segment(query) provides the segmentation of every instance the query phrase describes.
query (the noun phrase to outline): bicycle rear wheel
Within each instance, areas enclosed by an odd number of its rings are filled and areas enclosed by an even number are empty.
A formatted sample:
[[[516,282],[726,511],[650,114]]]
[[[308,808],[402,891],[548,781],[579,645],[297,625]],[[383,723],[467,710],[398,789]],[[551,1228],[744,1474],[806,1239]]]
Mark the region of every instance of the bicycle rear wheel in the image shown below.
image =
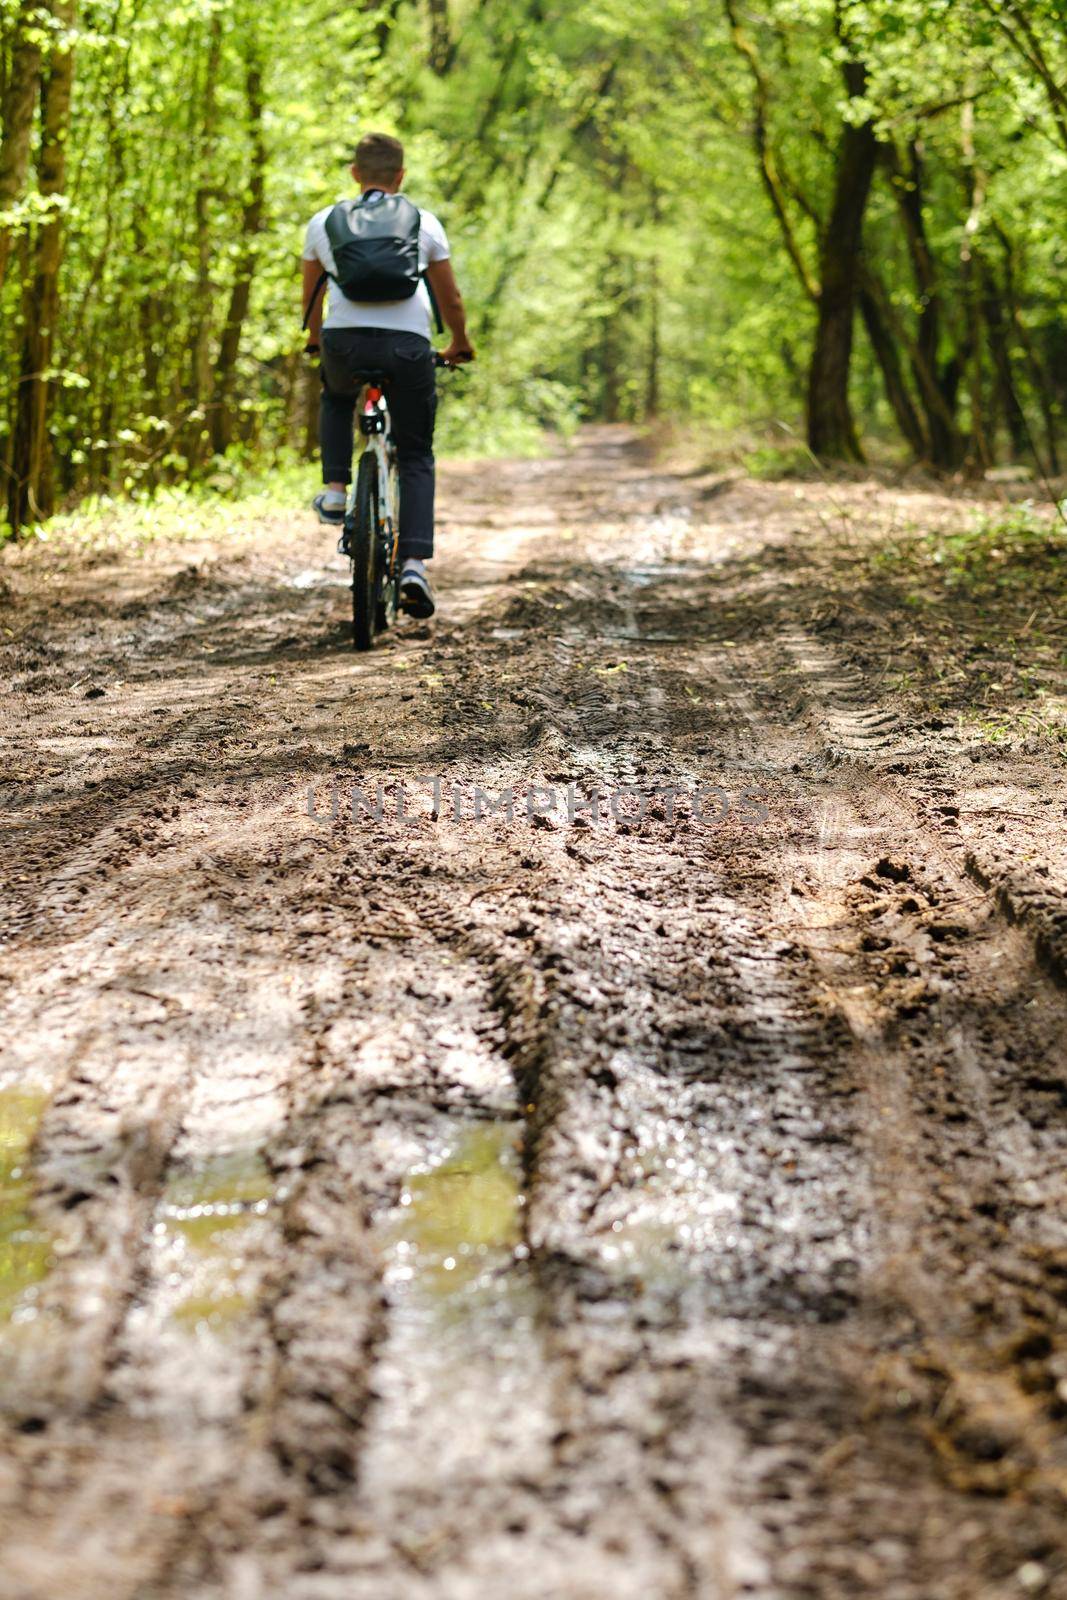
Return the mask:
[[[376,618],[379,497],[377,479],[377,458],[369,448],[360,459],[355,500],[354,525],[349,537],[350,557],[352,565],[353,642],[355,650],[368,650],[373,644]]]

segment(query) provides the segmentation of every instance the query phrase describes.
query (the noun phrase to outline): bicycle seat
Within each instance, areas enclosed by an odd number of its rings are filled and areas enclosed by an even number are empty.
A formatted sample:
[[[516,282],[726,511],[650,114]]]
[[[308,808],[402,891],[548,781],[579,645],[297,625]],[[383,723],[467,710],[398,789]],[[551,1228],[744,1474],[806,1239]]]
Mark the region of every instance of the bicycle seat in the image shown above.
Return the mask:
[[[352,373],[352,378],[355,383],[362,385],[369,385],[382,388],[390,381],[385,373],[375,370],[359,370]]]

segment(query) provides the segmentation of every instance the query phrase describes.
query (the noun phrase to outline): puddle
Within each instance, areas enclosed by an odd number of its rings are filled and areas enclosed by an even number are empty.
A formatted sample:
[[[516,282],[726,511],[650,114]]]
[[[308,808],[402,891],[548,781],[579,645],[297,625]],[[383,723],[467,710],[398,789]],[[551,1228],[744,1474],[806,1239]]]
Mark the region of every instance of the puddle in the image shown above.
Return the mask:
[[[555,1426],[537,1327],[537,1299],[521,1240],[521,1166],[517,1121],[473,1125],[446,1147],[442,1158],[411,1170],[395,1211],[381,1229],[390,1302],[389,1333],[376,1367],[377,1419],[363,1456],[361,1476],[369,1499],[400,1527],[410,1519],[412,1461],[430,1459],[439,1478],[467,1480],[486,1471],[486,1463],[505,1462],[509,1473],[535,1473],[549,1449],[547,1434]]]
[[[167,1284],[170,1316],[180,1326],[198,1331],[223,1329],[242,1318],[253,1301],[258,1284],[262,1233],[272,1205],[273,1186],[259,1154],[239,1152],[213,1160],[195,1171],[174,1178],[166,1188],[154,1228],[154,1244],[160,1278]]]
[[[745,1171],[738,1158],[737,1141],[676,1108],[657,1113],[647,1106],[635,1120],[639,1135],[622,1152],[619,1183],[598,1208],[590,1240],[603,1270],[631,1278],[649,1293],[672,1292],[698,1283],[716,1260],[743,1250],[740,1224],[741,1198],[745,1189]]]
[[[36,1314],[34,1305],[37,1289],[52,1266],[52,1240],[48,1231],[39,1226],[32,1215],[32,1181],[29,1157],[32,1143],[49,1097],[44,1092],[25,1089],[0,1089],[0,1324],[32,1320]]]
[[[388,1257],[386,1280],[390,1285],[410,1285],[426,1298],[446,1297],[490,1282],[495,1271],[512,1260],[521,1238],[521,1166],[516,1122],[484,1123],[468,1131],[438,1165],[414,1170],[405,1186],[394,1221],[385,1228]]]

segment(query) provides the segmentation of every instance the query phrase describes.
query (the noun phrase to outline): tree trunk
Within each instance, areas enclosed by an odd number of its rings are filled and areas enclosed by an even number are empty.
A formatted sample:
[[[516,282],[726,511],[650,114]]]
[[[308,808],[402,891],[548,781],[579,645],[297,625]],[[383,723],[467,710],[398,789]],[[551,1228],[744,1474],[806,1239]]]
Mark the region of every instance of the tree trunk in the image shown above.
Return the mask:
[[[215,287],[211,276],[213,251],[210,211],[210,202],[215,191],[213,165],[218,123],[218,100],[217,89],[222,53],[222,22],[220,12],[214,11],[210,21],[202,92],[197,157],[197,179],[193,208],[196,256],[196,281],[193,306],[193,326],[190,344],[189,402],[190,418],[186,426],[185,453],[194,467],[202,458],[208,433],[203,415],[211,385],[210,341],[211,337],[211,316]]]
[[[644,400],[644,416],[650,420],[659,416],[661,401],[661,300],[660,265],[658,250],[654,249],[649,266],[647,299],[649,312],[649,332],[647,373]],[[661,212],[658,192],[653,188],[648,212],[650,225],[654,228],[658,228]]]
[[[448,0],[427,0],[430,24],[430,47],[429,58],[431,69],[440,77],[448,72],[454,57],[454,51],[448,5]]]
[[[960,253],[960,272],[968,334],[969,356],[968,368],[971,402],[971,435],[969,463],[973,469],[983,470],[994,464],[995,428],[991,429],[987,415],[984,376],[984,350],[980,261],[975,243],[979,233],[986,186],[984,174],[977,160],[974,136],[974,101],[969,98],[961,109],[961,142],[964,188],[968,210]]]
[[[908,388],[899,351],[892,331],[882,309],[883,299],[879,285],[866,273],[860,286],[859,305],[870,344],[882,374],[887,398],[902,434],[917,459],[924,459],[927,453],[927,445],[921,422]]]
[[[877,145],[873,124],[869,121],[857,126],[846,122],[841,133],[834,193],[829,221],[820,244],[818,318],[808,386],[808,445],[816,457],[859,461],[863,458],[851,411],[848,392],[855,309],[858,295],[863,221],[874,175]],[[867,75],[861,63],[850,61],[845,63],[845,80],[851,98],[863,94]]]
[[[1061,470],[1059,450],[1058,409],[1046,370],[1039,359],[1029,332],[1024,323],[1020,311],[1016,308],[1013,317],[1013,322],[1026,358],[1041,411],[1044,430],[1049,476],[1058,476]]]
[[[621,353],[619,333],[619,321],[623,296],[622,265],[617,255],[611,253],[607,257],[601,273],[601,288],[609,307],[607,315],[601,321],[597,367],[599,378],[599,414],[604,421],[611,423],[618,422],[621,414]]]
[[[304,363],[304,369],[302,393],[302,451],[304,458],[310,461],[317,460],[319,453],[319,418],[321,394],[321,381],[317,372],[309,363]]]
[[[233,441],[233,391],[242,330],[249,310],[252,284],[257,263],[258,241],[264,222],[267,153],[264,135],[264,94],[262,61],[256,44],[252,42],[246,68],[246,92],[251,161],[246,198],[241,217],[241,244],[216,366],[211,419],[211,437],[214,454],[223,454]]]
[[[762,182],[779,225],[784,246],[806,294],[814,302],[818,301],[819,285],[809,269],[790,218],[785,189],[770,135],[769,121],[770,99],[769,80],[755,45],[741,27],[734,0],[723,0],[735,49],[746,63],[753,83],[753,110],[752,141]]]
[[[28,169],[30,145],[41,74],[41,53],[34,24],[41,8],[36,0],[22,0],[14,27],[9,76],[5,85],[0,112],[0,125],[3,131],[0,141],[0,214],[8,211],[23,197]],[[0,291],[3,287],[10,254],[13,231],[11,224],[0,224]]]
[[[924,164],[921,146],[915,141],[910,148],[910,165],[906,173],[897,151],[891,146],[884,147],[892,182],[904,225],[918,293],[919,307],[917,334],[912,352],[912,371],[924,413],[929,444],[928,459],[936,468],[951,469],[958,466],[964,455],[964,443],[955,416],[955,390],[951,382],[955,358],[943,372],[940,367],[941,302],[935,264],[926,233],[924,209]]]
[[[67,144],[73,83],[73,46],[69,35],[74,23],[75,0],[57,0],[52,11],[60,31],[53,43],[41,95],[41,144],[37,162],[39,195],[49,208],[38,225],[27,278],[24,306],[19,385],[12,444],[11,473],[8,486],[8,517],[15,533],[30,520],[47,517],[55,509],[49,424],[53,386],[50,376],[59,308],[59,276],[64,244],[64,217],[58,203],[65,190]]]
[[[650,321],[647,378],[644,405],[644,416],[651,421],[659,415],[661,402],[660,373],[661,340],[660,333],[660,307],[658,261],[653,257],[650,271],[649,294],[649,309]]]

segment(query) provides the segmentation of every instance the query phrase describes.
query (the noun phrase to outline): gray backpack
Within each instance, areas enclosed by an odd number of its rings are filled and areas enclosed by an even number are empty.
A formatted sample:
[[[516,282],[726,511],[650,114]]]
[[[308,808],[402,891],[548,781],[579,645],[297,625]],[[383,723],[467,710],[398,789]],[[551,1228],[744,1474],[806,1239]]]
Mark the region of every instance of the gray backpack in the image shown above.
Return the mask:
[[[333,207],[324,226],[334,256],[335,273],[323,272],[312,295],[304,322],[305,329],[315,304],[331,275],[347,299],[357,302],[375,304],[411,299],[423,278],[419,268],[420,210],[404,196],[371,189],[354,205],[344,201]],[[442,324],[432,290],[426,283],[439,332]]]

